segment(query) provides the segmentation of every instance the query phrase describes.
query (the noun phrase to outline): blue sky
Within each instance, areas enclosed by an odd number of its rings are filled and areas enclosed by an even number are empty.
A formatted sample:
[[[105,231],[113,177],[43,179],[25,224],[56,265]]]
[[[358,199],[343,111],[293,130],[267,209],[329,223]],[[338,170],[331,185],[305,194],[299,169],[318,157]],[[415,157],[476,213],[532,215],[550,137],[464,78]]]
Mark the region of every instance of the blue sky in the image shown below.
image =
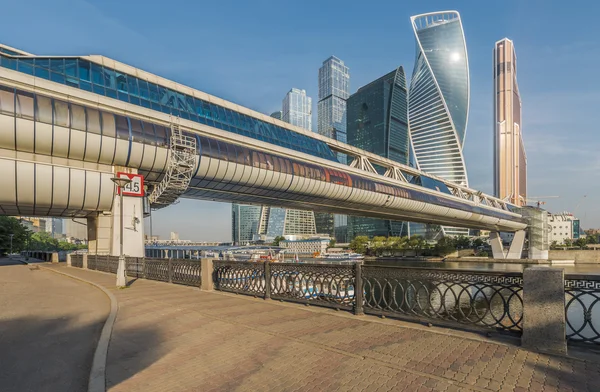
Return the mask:
[[[471,83],[471,107],[464,150],[470,185],[487,193],[492,193],[492,50],[495,42],[505,36],[514,40],[518,58],[518,80],[523,103],[523,131],[528,160],[529,196],[557,195],[544,207],[554,212],[577,210],[583,227],[600,227],[600,209],[597,202],[600,189],[600,80],[597,69],[600,59],[600,26],[593,20],[600,12],[600,4],[590,1],[506,1],[500,2],[478,1],[327,1],[321,0],[289,1],[279,0],[231,1],[127,1],[29,0],[3,3],[0,35],[3,43],[37,54],[60,55],[102,54],[264,113],[270,113],[280,108],[282,98],[291,87],[302,88],[313,98],[316,124],[317,74],[322,61],[331,55],[341,58],[350,68],[351,92],[402,64],[410,75],[413,66],[415,45],[409,17],[418,13],[454,9],[461,13],[468,49]],[[230,241],[230,204],[184,200],[154,214],[154,233],[166,237],[170,231],[179,231],[181,238]]]

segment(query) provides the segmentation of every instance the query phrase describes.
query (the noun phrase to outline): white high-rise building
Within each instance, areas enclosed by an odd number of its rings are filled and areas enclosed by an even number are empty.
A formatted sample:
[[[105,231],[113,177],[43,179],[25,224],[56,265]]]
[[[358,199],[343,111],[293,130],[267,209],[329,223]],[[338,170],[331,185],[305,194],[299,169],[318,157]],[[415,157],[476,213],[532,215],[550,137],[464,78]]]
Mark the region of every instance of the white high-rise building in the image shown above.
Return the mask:
[[[312,130],[312,99],[306,95],[306,91],[294,88],[292,88],[286,95],[282,103],[282,120],[291,124],[308,130]]]

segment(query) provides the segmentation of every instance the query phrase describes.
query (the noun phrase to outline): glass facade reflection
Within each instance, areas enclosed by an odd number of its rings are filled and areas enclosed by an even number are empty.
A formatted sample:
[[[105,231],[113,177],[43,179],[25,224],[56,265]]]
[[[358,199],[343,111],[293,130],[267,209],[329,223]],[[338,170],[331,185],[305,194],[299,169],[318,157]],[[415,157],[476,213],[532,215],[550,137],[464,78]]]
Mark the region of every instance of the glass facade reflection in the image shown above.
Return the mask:
[[[207,101],[143,79],[82,58],[71,57],[14,56],[9,50],[5,49],[0,54],[0,67],[10,69],[44,79],[104,96],[217,128],[330,160],[337,161],[337,157],[325,143],[294,131]]]
[[[347,109],[346,102],[350,94],[350,81],[349,68],[338,57],[332,56],[323,62],[318,74],[318,125],[317,130],[319,134],[347,143],[346,122],[347,124],[346,113]],[[347,227],[348,217],[344,215],[322,214],[317,220],[317,229],[318,233],[328,234],[335,238],[337,242],[343,243],[348,242]],[[347,163],[347,157],[342,153],[338,153],[338,160],[343,163]]]
[[[413,28],[416,38],[416,56],[409,94],[409,113],[411,137],[418,166],[422,170],[468,187],[467,173],[462,152],[466,130],[469,105],[469,77],[467,51],[460,16],[455,10],[421,15],[411,17]]]
[[[243,245],[252,241],[254,237],[258,234],[261,211],[261,206],[242,205],[233,203],[232,206],[232,242],[236,245]]]
[[[405,165],[409,165],[408,97],[406,79],[403,67],[397,69],[362,87],[347,99],[347,128],[348,144],[395,161]],[[348,218],[348,229],[350,238],[360,235],[375,236],[399,236],[408,234],[402,222],[364,217],[353,216]]]
[[[494,89],[494,194],[497,198],[508,200],[512,203],[521,206],[526,205],[527,191],[527,161],[522,136],[521,100],[517,80],[517,59],[513,41],[506,38],[496,42],[493,55]]]
[[[294,88],[292,88],[286,95],[282,103],[282,112],[281,119],[286,122],[310,131],[312,130],[312,99],[306,95],[306,91]]]

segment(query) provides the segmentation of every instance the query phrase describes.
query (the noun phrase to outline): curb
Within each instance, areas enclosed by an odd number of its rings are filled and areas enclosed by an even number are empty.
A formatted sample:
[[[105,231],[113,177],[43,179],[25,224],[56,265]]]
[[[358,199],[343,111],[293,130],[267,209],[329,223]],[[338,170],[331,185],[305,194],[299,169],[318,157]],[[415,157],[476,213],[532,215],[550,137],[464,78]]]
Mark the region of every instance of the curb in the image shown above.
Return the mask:
[[[106,392],[106,369],[107,355],[113,327],[115,322],[118,310],[118,303],[114,295],[109,291],[103,287],[91,281],[66,273],[42,266],[40,268],[89,284],[101,290],[110,300],[110,311],[102,329],[100,337],[93,357],[88,386],[88,392]]]

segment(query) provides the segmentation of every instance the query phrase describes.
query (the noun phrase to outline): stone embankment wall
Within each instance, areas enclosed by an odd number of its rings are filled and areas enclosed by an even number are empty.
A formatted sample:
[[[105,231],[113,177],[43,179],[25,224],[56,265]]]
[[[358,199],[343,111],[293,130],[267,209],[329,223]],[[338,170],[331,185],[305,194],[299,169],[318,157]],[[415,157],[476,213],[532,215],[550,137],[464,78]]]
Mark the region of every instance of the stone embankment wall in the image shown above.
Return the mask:
[[[600,250],[549,250],[549,260],[573,260],[577,263],[600,263]]]

